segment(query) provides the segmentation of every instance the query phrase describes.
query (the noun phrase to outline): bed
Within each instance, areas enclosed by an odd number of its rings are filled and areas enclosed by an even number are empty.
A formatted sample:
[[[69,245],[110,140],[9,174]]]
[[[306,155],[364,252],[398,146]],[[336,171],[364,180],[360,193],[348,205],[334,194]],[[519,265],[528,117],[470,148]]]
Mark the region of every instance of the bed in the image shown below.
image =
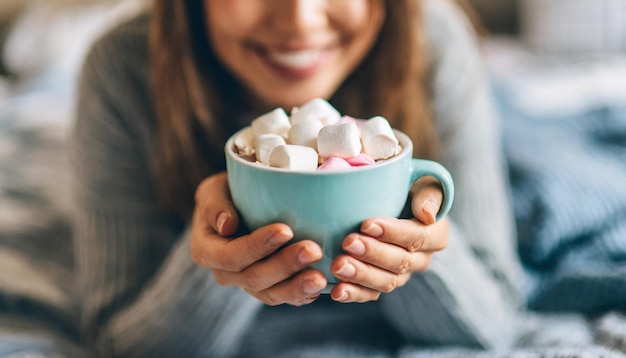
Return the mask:
[[[526,274],[528,313],[519,323],[516,345],[510,351],[494,352],[474,351],[456,347],[428,348],[407,348],[397,354],[404,357],[626,357],[626,53],[615,52],[578,56],[539,52],[520,36],[498,35],[487,38],[485,51],[495,99],[502,118],[503,148],[507,157],[519,234],[519,252]],[[78,302],[72,282],[73,263],[70,226],[71,205],[68,198],[71,184],[66,153],[78,66],[89,43],[104,30],[141,9],[133,0],[101,2],[35,2],[28,6],[16,6],[10,32],[0,30],[0,44],[4,50],[0,80],[0,356],[87,357],[77,343],[79,332]]]

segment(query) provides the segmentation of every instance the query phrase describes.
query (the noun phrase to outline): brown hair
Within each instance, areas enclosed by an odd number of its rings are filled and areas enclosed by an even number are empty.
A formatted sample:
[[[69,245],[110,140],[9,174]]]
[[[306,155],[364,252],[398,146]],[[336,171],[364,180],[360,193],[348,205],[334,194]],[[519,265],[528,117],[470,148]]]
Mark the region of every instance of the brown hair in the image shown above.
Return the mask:
[[[157,150],[158,186],[163,205],[187,216],[193,208],[193,194],[200,181],[207,176],[224,169],[223,146],[228,135],[238,128],[229,127],[226,110],[234,98],[241,98],[244,91],[215,58],[208,43],[202,1],[154,0],[150,38],[151,77],[157,121]],[[408,134],[414,142],[416,156],[437,159],[439,144],[429,107],[428,55],[422,17],[421,1],[412,0],[386,0],[385,5],[385,19],[378,39],[371,52],[330,99],[340,112],[364,119],[379,114],[389,119],[392,125]]]

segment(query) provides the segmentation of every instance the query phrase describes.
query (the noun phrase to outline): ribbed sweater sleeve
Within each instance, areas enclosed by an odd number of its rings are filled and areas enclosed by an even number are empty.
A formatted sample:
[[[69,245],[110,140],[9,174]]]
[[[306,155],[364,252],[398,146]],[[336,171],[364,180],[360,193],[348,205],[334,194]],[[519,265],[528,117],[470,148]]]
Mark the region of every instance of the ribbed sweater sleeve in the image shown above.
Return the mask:
[[[415,275],[405,287],[381,298],[381,303],[387,315],[410,340],[435,344],[494,347],[507,345],[518,307],[521,271],[515,249],[514,222],[507,183],[506,168],[501,147],[498,118],[491,101],[487,77],[478,42],[465,15],[449,0],[424,0],[425,14],[433,71],[433,112],[443,148],[443,163],[450,171],[455,182],[456,197],[449,217],[451,225],[448,248],[435,254],[429,271]]]
[[[127,25],[107,35],[96,43],[87,58],[81,78],[72,147],[72,154],[76,176],[75,251],[79,285],[83,300],[83,332],[87,333],[86,339],[95,349],[94,355],[105,356],[193,357],[198,355],[218,357],[227,356],[238,346],[240,337],[261,305],[242,290],[217,285],[210,272],[195,265],[189,256],[189,232],[158,210],[153,179],[154,123],[147,88],[147,73],[145,24],[144,19]]]

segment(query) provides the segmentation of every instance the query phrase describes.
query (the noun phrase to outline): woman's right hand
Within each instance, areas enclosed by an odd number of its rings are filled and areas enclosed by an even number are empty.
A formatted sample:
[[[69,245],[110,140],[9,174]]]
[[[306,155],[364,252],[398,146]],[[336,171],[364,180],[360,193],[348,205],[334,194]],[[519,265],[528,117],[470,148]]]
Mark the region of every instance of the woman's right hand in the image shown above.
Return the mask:
[[[306,240],[286,245],[293,237],[293,232],[287,224],[275,223],[262,227],[250,233],[234,238],[230,237],[236,233],[239,225],[239,218],[230,197],[226,173],[222,172],[203,180],[197,189],[195,197],[196,204],[193,215],[191,245],[191,255],[197,265],[211,269],[218,284],[229,286],[238,286],[267,305],[277,305],[285,303],[293,305],[301,305],[311,303],[317,298],[327,282],[323,274],[318,270],[307,268],[312,264],[320,260],[323,254],[319,245],[312,241]]]

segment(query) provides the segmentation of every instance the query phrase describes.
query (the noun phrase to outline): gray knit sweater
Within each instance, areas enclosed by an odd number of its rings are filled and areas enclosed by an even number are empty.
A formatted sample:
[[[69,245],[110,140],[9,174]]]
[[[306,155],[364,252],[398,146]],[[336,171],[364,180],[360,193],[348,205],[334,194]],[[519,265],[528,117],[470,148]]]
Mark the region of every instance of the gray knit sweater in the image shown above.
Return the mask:
[[[196,357],[305,355],[316,356],[387,356],[406,345],[459,345],[475,347],[506,346],[520,301],[516,283],[520,270],[514,248],[513,223],[508,195],[497,120],[492,104],[478,46],[462,13],[447,0],[426,0],[426,23],[433,59],[434,110],[437,129],[443,144],[443,163],[454,177],[457,195],[450,216],[451,228],[448,248],[435,255],[429,271],[414,275],[407,285],[373,302],[364,304],[338,304],[323,296],[311,305],[267,307],[240,289],[218,285],[209,270],[196,266],[190,258],[188,224],[162,214],[158,209],[155,188],[155,121],[148,89],[147,14],[113,30],[96,43],[88,56],[80,83],[76,125],[73,134],[73,156],[77,178],[76,191],[75,246],[85,337],[100,356]]]

